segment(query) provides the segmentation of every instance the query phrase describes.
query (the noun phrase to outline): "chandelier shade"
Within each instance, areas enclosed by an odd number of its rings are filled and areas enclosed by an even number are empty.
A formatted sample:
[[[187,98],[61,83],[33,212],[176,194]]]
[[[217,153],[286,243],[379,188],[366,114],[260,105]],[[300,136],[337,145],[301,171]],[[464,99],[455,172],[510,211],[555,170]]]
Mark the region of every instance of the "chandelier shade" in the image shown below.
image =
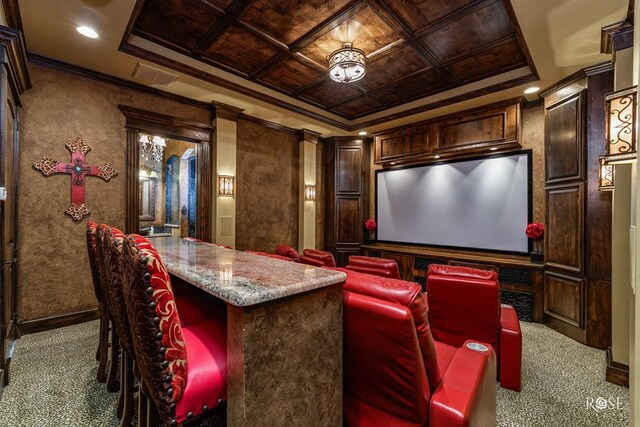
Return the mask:
[[[164,149],[166,145],[165,139],[159,136],[152,136],[144,134],[140,134],[139,142],[140,144],[140,153],[142,157],[146,160],[151,160],[155,162],[159,162],[162,161]]]
[[[366,73],[365,65],[366,57],[363,51],[353,47],[351,43],[344,43],[342,48],[335,51],[328,57],[329,65],[329,71],[331,79],[340,83],[347,83],[354,82],[363,78]]]

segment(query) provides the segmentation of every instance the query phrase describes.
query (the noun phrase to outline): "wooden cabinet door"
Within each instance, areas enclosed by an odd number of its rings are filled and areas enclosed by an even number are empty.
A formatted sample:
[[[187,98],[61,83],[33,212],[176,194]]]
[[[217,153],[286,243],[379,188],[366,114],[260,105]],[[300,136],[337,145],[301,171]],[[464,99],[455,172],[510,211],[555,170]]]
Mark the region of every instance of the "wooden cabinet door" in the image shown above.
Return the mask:
[[[16,106],[10,98],[5,98],[3,102],[4,116],[4,123],[0,124],[5,132],[0,132],[3,137],[0,140],[0,187],[6,188],[7,195],[6,200],[0,201],[0,216],[2,223],[0,227],[0,261],[2,268],[0,274],[0,366],[0,374],[4,369],[4,383],[8,383],[8,372],[6,371],[10,357],[10,348],[15,337],[14,328],[14,320],[16,293],[17,263],[17,177],[18,163],[16,121]],[[6,76],[2,72],[0,94],[7,94],[7,83]]]
[[[573,95],[563,99],[551,105],[545,107],[545,155],[546,183],[549,184],[567,181],[584,179],[583,165],[584,159],[584,90]]]
[[[575,272],[584,272],[583,254],[584,226],[584,183],[549,187],[546,191],[546,204],[547,208],[545,238],[545,257],[546,265]]]

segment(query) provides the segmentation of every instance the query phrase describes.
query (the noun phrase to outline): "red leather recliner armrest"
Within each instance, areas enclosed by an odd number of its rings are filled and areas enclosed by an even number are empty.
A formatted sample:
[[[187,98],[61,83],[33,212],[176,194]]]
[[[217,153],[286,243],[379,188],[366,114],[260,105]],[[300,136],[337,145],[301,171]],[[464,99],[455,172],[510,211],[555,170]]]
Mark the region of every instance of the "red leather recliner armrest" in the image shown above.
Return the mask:
[[[456,352],[438,388],[432,396],[430,403],[430,427],[459,426],[475,427],[496,426],[496,389],[495,385],[496,371],[496,357],[494,349],[489,344],[482,344],[488,349],[482,353],[468,348],[466,344],[475,342],[469,340],[460,348]]]
[[[500,383],[502,387],[516,391],[521,391],[521,374],[522,352],[522,338],[520,324],[515,310],[511,305],[501,304],[500,346]]]

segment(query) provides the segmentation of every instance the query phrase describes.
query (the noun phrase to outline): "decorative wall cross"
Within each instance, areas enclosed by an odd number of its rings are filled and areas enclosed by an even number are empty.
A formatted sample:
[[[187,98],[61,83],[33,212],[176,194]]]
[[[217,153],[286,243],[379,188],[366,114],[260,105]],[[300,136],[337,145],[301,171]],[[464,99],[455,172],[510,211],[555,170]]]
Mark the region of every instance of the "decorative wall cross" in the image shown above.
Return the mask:
[[[47,176],[58,173],[71,174],[71,206],[64,212],[76,221],[80,221],[85,216],[90,214],[89,210],[85,205],[85,176],[97,176],[106,181],[117,175],[117,171],[111,167],[108,163],[104,163],[99,166],[91,166],[85,164],[85,156],[90,149],[79,136],[72,142],[67,143],[66,146],[71,153],[71,163],[62,163],[45,156],[39,161],[33,164],[34,168],[41,171],[44,176]]]

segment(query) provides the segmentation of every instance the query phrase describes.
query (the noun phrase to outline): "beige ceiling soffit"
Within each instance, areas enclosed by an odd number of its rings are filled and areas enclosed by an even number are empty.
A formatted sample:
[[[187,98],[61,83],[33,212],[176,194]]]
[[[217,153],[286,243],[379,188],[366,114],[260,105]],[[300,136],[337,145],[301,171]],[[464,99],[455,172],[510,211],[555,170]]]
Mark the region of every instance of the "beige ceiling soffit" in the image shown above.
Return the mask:
[[[415,114],[489,93],[489,91],[499,91],[516,85],[538,80],[529,66],[522,67],[508,72],[395,107],[353,120],[348,120],[265,87],[176,52],[137,36],[132,36],[129,43],[124,43],[120,50],[123,52],[208,82],[320,121],[347,131],[352,131],[366,125],[376,124],[394,118]]]
[[[477,92],[490,87],[495,88],[500,85],[506,84],[517,80],[524,77],[531,76],[535,80],[539,79],[533,75],[529,66],[525,66],[514,70],[465,85],[410,102],[359,118],[352,121],[353,125],[359,126],[363,123],[374,121],[382,117],[392,116],[439,103],[452,98],[459,98],[466,94],[471,94],[475,97]]]
[[[120,50],[136,56],[131,47],[139,48],[154,55],[158,64],[209,82],[256,98],[288,109],[292,109],[299,113],[316,118],[322,117],[326,123],[343,128],[349,125],[349,120],[325,111],[320,108],[299,101],[278,92],[242,78],[166,48],[137,36],[132,36],[129,42],[123,45]],[[156,62],[149,58],[143,58],[150,61]],[[310,114],[305,114],[301,110],[305,111]]]

